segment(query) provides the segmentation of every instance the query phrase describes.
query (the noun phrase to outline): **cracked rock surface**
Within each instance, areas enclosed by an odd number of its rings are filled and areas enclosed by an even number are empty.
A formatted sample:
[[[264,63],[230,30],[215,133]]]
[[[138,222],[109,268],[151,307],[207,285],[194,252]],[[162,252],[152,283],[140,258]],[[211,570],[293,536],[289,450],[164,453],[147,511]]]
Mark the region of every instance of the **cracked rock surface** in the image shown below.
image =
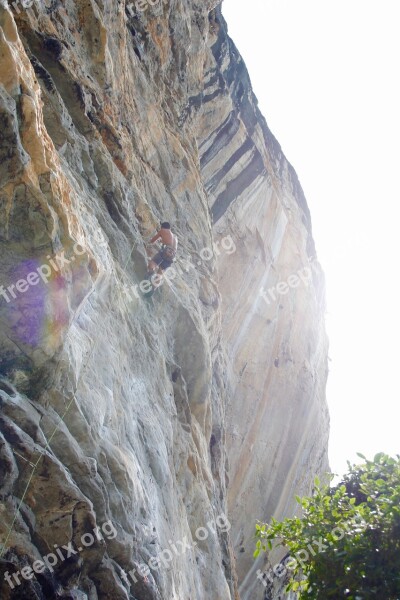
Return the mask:
[[[292,513],[294,494],[308,493],[315,474],[326,470],[329,421],[326,407],[327,341],[324,326],[324,278],[315,253],[309,212],[299,181],[259,111],[243,61],[229,37],[218,1],[165,0],[134,11],[129,2],[110,0],[35,0],[29,8],[0,1],[0,493],[0,596],[2,600],[67,598],[77,600],[262,600],[265,591],[254,575],[264,561],[252,561],[254,521]],[[146,273],[146,243],[163,220],[169,220],[179,239],[178,259],[169,277],[149,300],[139,287]],[[41,570],[37,562],[51,556]]]

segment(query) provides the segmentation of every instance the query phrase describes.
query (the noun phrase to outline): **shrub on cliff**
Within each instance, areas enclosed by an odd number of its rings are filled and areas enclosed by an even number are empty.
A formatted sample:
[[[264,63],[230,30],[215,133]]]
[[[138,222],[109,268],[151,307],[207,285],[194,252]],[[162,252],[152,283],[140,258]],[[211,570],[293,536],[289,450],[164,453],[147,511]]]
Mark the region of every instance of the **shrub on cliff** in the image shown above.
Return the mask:
[[[255,555],[272,548],[272,542],[288,547],[290,556],[273,571],[280,576],[284,574],[289,580],[287,590],[295,591],[300,599],[315,600],[343,599],[354,600],[400,600],[400,456],[392,458],[380,452],[371,462],[359,454],[365,462],[360,465],[349,465],[349,470],[340,483],[332,487],[322,487],[316,479],[313,497],[296,498],[302,509],[302,516],[278,522],[274,518],[269,525],[259,523],[256,527],[257,541]]]

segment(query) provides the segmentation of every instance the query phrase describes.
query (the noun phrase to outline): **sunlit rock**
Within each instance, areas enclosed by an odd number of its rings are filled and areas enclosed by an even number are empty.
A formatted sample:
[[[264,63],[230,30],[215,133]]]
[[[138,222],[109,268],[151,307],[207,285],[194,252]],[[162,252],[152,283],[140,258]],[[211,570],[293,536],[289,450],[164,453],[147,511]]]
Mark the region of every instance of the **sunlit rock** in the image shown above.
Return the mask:
[[[43,598],[167,600],[226,600],[263,598],[264,588],[255,577],[264,560],[252,561],[254,521],[292,513],[294,493],[308,492],[314,475],[327,469],[328,418],[324,394],[327,371],[327,342],[324,327],[324,279],[315,254],[309,212],[298,179],[258,110],[242,60],[229,38],[217,1],[178,3],[131,3],[38,0],[0,4],[0,347],[0,598]],[[179,238],[178,260],[150,301],[140,288],[146,272],[146,243],[162,220],[170,221]]]

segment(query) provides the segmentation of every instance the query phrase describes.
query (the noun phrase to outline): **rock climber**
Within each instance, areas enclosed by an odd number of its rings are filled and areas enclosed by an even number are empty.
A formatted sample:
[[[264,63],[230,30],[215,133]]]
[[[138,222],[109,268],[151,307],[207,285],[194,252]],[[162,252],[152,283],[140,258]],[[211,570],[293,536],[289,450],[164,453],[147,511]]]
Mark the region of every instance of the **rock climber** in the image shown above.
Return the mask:
[[[149,273],[154,273],[158,266],[158,273],[160,274],[172,265],[176,256],[178,241],[176,236],[172,233],[170,223],[166,222],[161,223],[161,228],[151,239],[149,244],[153,244],[160,239],[162,243],[162,247],[150,260],[148,266]]]

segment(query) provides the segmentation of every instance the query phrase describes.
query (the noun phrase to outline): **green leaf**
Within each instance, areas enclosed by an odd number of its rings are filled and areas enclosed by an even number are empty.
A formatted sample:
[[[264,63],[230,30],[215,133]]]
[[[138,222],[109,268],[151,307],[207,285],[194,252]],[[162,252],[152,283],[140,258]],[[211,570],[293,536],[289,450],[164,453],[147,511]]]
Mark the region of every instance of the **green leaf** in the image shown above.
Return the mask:
[[[373,462],[379,463],[381,460],[385,455],[383,452],[379,452],[381,453],[377,453],[374,458]]]
[[[301,584],[297,581],[294,581],[291,586],[291,590],[295,592],[299,589],[300,585]]]

